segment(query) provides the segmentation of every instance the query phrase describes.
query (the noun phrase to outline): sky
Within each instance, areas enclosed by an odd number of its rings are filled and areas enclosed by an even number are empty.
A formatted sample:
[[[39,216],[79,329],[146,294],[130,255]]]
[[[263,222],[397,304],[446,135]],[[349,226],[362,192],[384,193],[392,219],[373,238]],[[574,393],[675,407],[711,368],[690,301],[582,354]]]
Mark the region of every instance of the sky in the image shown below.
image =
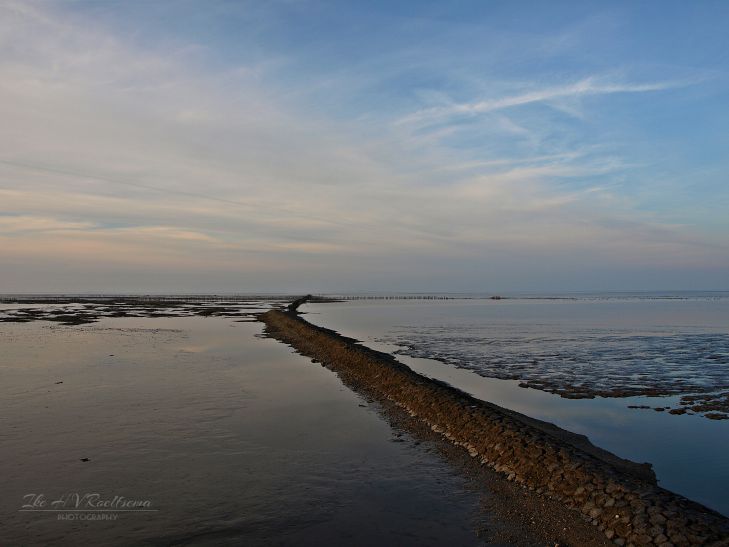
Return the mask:
[[[0,0],[0,292],[281,292],[430,291],[463,292],[645,290],[729,290],[729,2],[454,1],[378,2],[174,0],[68,1]]]

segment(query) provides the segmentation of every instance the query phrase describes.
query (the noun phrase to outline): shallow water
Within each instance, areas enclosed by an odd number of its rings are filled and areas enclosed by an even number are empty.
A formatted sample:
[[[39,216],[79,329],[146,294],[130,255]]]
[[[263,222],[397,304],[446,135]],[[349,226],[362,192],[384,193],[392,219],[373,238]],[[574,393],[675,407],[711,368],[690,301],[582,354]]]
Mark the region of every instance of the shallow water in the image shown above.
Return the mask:
[[[420,372],[448,382],[483,399],[589,436],[593,443],[632,460],[652,463],[661,485],[729,515],[729,421],[713,421],[699,415],[672,415],[662,411],[629,409],[627,405],[646,405],[652,407],[678,407],[680,396],[567,399],[543,390],[519,388],[519,379],[553,379],[568,385],[620,387],[668,386],[682,393],[709,386],[718,389],[729,385],[729,297],[705,297],[659,298],[626,297],[559,299],[450,300],[432,301],[381,300],[305,305],[306,319],[363,341],[366,345],[397,354],[398,358]]]
[[[4,477],[0,508],[3,523],[0,543],[8,545],[88,544],[247,545],[397,544],[401,545],[478,544],[472,524],[479,498],[440,457],[409,441],[401,442],[373,408],[343,386],[333,373],[292,352],[288,346],[258,336],[262,325],[220,318],[183,317],[179,318],[115,318],[84,326],[60,326],[46,322],[0,324],[0,476]],[[142,502],[143,512],[68,510],[75,494],[99,493],[104,500],[119,496]],[[48,505],[20,512],[28,494],[44,495]],[[71,493],[71,502],[50,505]],[[116,520],[90,520],[116,514]]]

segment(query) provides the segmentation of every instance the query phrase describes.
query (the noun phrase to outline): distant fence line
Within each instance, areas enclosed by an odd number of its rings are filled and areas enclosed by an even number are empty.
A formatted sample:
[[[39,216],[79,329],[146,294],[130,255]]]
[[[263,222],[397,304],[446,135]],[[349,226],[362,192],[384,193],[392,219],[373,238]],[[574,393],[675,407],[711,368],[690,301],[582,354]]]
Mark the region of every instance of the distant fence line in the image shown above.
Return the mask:
[[[321,298],[348,300],[446,300],[481,299],[485,297],[463,296],[433,295],[325,295],[327,296],[321,295]],[[489,297],[496,299],[501,297]]]

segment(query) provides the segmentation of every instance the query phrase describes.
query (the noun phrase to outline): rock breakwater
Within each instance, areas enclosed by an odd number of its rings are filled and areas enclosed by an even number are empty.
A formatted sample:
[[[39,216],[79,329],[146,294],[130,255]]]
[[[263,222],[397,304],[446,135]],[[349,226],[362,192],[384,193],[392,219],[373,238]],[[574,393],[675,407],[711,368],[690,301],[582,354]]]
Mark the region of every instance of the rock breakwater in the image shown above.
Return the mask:
[[[543,496],[558,500],[578,512],[618,545],[660,545],[664,546],[729,545],[729,519],[703,506],[658,486],[649,465],[630,462],[593,446],[586,438],[475,398],[446,384],[416,373],[390,355],[370,349],[333,331],[308,323],[294,311],[273,310],[260,315],[269,335],[292,346],[298,351],[338,373],[350,385],[359,386],[396,405],[411,416],[421,420],[451,443],[461,447],[477,462],[492,468],[506,478]]]

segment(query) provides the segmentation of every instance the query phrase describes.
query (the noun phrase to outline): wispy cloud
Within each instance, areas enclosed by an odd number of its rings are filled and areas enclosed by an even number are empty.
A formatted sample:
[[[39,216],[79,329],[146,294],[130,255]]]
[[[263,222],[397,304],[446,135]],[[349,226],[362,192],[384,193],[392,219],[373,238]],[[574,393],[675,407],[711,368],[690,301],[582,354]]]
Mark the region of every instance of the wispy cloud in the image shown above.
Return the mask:
[[[437,122],[452,117],[477,115],[537,103],[549,103],[557,99],[625,93],[642,93],[659,91],[696,84],[696,80],[651,82],[645,83],[628,83],[610,82],[598,76],[591,76],[569,84],[547,87],[492,99],[486,99],[469,102],[456,103],[419,110],[400,119],[397,124],[421,124]]]
[[[4,216],[0,215],[0,234],[17,234],[59,232],[74,230],[86,230],[94,227],[93,223],[87,222],[73,222],[65,221],[54,218],[25,215],[12,215]]]

